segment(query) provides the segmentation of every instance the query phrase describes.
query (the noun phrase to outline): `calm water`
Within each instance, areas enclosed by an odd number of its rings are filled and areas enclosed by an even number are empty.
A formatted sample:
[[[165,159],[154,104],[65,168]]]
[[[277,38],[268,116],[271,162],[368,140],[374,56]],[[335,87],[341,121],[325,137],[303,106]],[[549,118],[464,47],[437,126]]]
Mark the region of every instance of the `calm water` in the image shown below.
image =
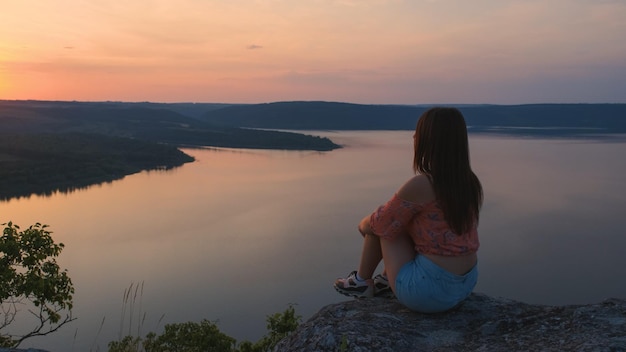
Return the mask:
[[[10,221],[25,227],[36,222],[48,223],[56,240],[67,245],[58,262],[68,269],[76,288],[74,322],[48,337],[27,341],[22,347],[46,348],[52,351],[105,351],[108,342],[128,333],[161,331],[163,324],[207,319],[216,321],[222,331],[238,339],[255,341],[265,333],[265,316],[285,310],[291,302],[306,320],[324,305],[345,300],[330,287],[334,278],[355,269],[360,251],[360,237],[355,229],[359,220],[390,196],[412,173],[412,131],[378,132],[318,132],[347,147],[327,153],[308,152],[196,149],[184,150],[198,161],[168,172],[145,172],[127,177],[122,180],[72,193],[0,202],[0,223]],[[483,182],[486,197],[481,220],[480,277],[477,291],[538,304],[572,304],[597,302],[609,297],[626,298],[626,282],[624,278],[626,237],[624,228],[626,153],[626,143],[523,139],[470,136],[473,168]],[[123,304],[123,292],[132,285],[144,284],[133,307]]]

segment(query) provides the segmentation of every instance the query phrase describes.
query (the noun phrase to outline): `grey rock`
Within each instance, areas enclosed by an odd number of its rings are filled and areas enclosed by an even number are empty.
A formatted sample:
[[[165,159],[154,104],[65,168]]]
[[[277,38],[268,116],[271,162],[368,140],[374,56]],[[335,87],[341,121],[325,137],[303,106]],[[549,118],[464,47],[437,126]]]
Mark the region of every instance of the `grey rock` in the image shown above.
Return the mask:
[[[496,298],[475,292],[457,308],[449,312],[434,314],[423,314],[410,311],[395,300],[379,298],[347,301],[326,306],[278,344],[274,351],[334,351],[358,352],[367,351],[413,351],[570,351],[626,351],[626,299],[608,299],[598,304],[557,306],[533,305],[502,298]]]

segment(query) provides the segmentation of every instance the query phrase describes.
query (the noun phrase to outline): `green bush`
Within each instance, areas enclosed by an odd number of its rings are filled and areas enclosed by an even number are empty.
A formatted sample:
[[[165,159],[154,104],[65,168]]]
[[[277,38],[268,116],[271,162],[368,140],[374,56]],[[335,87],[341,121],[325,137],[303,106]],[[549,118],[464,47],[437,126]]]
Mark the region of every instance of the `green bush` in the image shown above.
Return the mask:
[[[244,341],[238,345],[235,339],[221,332],[215,324],[207,320],[203,320],[199,323],[191,322],[165,325],[165,331],[160,335],[151,332],[143,338],[127,336],[119,341],[113,341],[109,343],[109,352],[192,352],[269,352],[279,341],[297,328],[301,319],[296,313],[292,304],[282,313],[276,313],[267,317],[267,325],[268,333],[257,342]]]
[[[166,325],[164,333],[158,336],[153,333],[147,335],[143,345],[146,351],[155,352],[167,352],[171,351],[188,352],[223,351],[233,351],[236,340],[220,332],[215,324],[206,320],[203,320],[199,323],[190,322]]]
[[[55,259],[65,246],[61,243],[57,245],[53,240],[47,225],[36,224],[23,231],[16,225],[10,222],[1,225],[5,226],[0,242],[0,347],[18,347],[25,339],[35,336],[42,336],[57,331],[60,327],[73,320],[71,313],[74,288],[66,270],[61,270]],[[18,308],[27,308],[30,317],[36,321],[32,330],[16,334],[4,333],[22,311]]]

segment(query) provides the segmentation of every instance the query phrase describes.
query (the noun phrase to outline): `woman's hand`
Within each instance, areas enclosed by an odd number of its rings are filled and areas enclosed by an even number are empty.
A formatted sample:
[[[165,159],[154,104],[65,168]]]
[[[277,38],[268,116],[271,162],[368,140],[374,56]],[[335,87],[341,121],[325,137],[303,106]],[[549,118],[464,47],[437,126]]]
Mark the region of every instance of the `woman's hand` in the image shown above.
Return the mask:
[[[371,228],[370,223],[370,219],[371,215],[366,215],[361,221],[358,226],[358,229],[362,236],[370,235],[374,235]]]

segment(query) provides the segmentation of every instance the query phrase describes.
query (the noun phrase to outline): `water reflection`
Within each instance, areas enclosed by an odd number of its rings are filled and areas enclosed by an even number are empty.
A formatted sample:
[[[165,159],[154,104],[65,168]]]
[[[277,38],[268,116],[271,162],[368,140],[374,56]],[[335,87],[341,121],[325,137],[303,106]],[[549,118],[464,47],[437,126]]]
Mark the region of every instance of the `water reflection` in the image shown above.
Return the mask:
[[[57,351],[76,350],[105,350],[106,344],[120,335],[123,291],[132,283],[144,282],[141,310],[147,314],[141,332],[161,329],[165,323],[216,319],[221,330],[238,339],[257,340],[264,332],[266,315],[285,310],[289,303],[295,303],[297,312],[307,318],[326,304],[346,300],[331,288],[332,279],[354,269],[361,250],[356,226],[361,217],[389,198],[412,173],[411,131],[377,132],[318,132],[345,147],[331,152],[310,152],[206,149],[185,149],[198,161],[167,172],[147,172],[73,193],[0,202],[0,222],[11,221],[23,226],[37,222],[49,224],[56,240],[67,244],[58,262],[68,268],[76,286],[75,313],[79,321],[57,333],[33,342],[33,346]],[[625,143],[591,143],[576,141],[514,139],[473,135],[470,139],[473,165],[484,184],[486,200],[481,221],[480,278],[477,291],[534,303],[557,304],[596,302],[608,297],[626,297],[626,286],[621,278],[625,262],[620,249],[626,244],[621,213],[626,206],[622,173],[626,170]],[[105,323],[98,334],[104,316]]]
[[[487,188],[487,200],[481,225],[483,243],[481,265],[483,275],[479,289],[489,292],[534,303],[559,304],[593,302],[609,297],[626,297],[626,285],[619,278],[622,274],[622,267],[626,262],[618,249],[625,244],[624,231],[620,225],[620,214],[626,204],[623,179],[620,175],[626,168],[623,156],[626,144],[620,143],[591,143],[563,141],[494,140],[489,138],[474,140],[473,153],[476,157],[476,166]]]

